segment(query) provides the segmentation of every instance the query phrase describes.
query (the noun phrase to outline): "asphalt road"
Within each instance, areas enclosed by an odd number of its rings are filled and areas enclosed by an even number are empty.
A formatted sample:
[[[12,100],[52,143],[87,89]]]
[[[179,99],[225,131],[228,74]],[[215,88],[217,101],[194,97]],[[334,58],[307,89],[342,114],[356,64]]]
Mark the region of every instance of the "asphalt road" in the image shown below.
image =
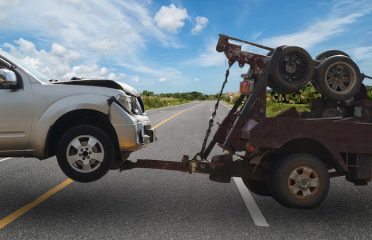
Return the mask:
[[[0,230],[0,239],[223,239],[372,239],[372,186],[356,187],[341,178],[332,179],[331,187],[327,200],[316,210],[293,210],[282,207],[271,198],[252,195],[269,226],[261,227],[255,225],[254,217],[247,208],[235,182],[226,184],[210,182],[207,175],[182,173],[157,170],[135,169],[123,172],[112,171],[99,181],[85,184],[73,182],[24,214]],[[185,154],[191,155],[199,150],[214,102],[195,102],[185,105],[151,111],[147,112],[154,125],[186,109],[189,109],[157,127],[158,141],[130,156],[132,159],[141,158],[165,159],[177,161]],[[35,159],[11,158],[0,162],[0,221],[48,191],[66,179],[53,158],[43,161]],[[222,106],[217,116],[218,122],[227,113],[228,109]],[[213,154],[222,153],[217,147]]]

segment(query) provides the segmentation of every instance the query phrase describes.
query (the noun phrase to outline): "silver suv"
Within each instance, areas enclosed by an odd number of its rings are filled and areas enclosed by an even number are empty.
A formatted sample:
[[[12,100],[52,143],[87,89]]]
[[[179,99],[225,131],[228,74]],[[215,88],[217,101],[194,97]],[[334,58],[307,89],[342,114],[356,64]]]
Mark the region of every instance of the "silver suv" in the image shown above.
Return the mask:
[[[74,78],[69,81],[53,81],[46,77],[35,69],[25,65],[20,61],[5,52],[0,51],[0,157],[35,157],[41,159],[45,159],[56,155],[58,163],[64,173],[73,180],[84,182],[94,181],[106,174],[109,169],[119,169],[131,152],[136,151],[146,144],[152,142],[154,137],[150,121],[146,115],[140,95],[135,89],[123,83],[110,80],[98,80]]]

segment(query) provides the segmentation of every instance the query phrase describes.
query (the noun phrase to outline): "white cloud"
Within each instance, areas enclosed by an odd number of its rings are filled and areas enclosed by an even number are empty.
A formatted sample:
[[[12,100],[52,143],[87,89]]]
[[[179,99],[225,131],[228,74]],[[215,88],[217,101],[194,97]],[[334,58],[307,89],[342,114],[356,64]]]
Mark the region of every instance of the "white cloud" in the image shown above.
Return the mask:
[[[199,78],[195,78],[194,80],[195,82],[199,82],[201,80]]]
[[[142,74],[142,75],[147,77],[148,78],[157,78],[160,80],[165,79],[180,80],[184,79],[184,77],[182,73],[176,69],[175,68],[167,67],[162,67],[158,68],[154,67],[151,67],[141,64],[132,65],[128,64],[121,64],[121,66],[130,70],[137,73]]]
[[[199,16],[195,18],[196,25],[192,28],[191,32],[192,34],[196,34],[200,32],[205,29],[209,21],[208,18],[200,16]]]
[[[217,39],[212,38],[208,41],[204,49],[199,53],[197,57],[189,60],[186,60],[185,63],[197,66],[206,67],[223,66],[225,62],[225,55],[222,53],[217,52],[216,49]]]
[[[113,79],[117,79],[117,74],[116,74],[105,67],[99,67],[96,63],[86,64],[73,64],[81,58],[80,54],[68,49],[60,44],[53,43],[49,52],[43,49],[38,50],[33,43],[27,40],[21,38],[16,40],[14,44],[8,43],[3,44],[4,49],[11,53],[12,55],[21,60],[26,64],[37,69],[51,79],[56,79],[67,80],[74,76],[88,78]]]
[[[173,32],[174,33],[176,32],[183,27],[188,16],[187,10],[184,8],[178,8],[173,4],[168,5],[170,6],[162,6],[158,12],[156,14],[154,19],[155,19],[156,24],[159,28],[169,32]]]
[[[25,61],[39,69],[51,77],[60,79],[76,75],[86,77],[121,78],[126,74],[120,73],[113,74],[114,69],[101,69],[102,62],[111,65],[126,64],[136,66],[145,61],[143,53],[146,49],[149,41],[158,42],[167,47],[179,47],[173,36],[166,33],[156,25],[153,15],[149,10],[149,2],[141,2],[133,0],[122,1],[112,0],[92,1],[88,3],[78,0],[67,0],[62,2],[55,0],[46,1],[40,0],[13,0],[11,1],[0,1],[0,32],[15,33],[15,35],[23,35],[26,40],[22,38],[14,42],[4,44],[3,47]],[[155,77],[160,77],[160,73],[155,69],[165,69],[156,65],[152,68],[146,68],[148,72],[154,71],[159,74]],[[37,49],[33,42],[43,45]],[[38,40],[30,41],[28,37]]]
[[[176,45],[175,41],[157,27],[150,13],[147,8],[146,4],[131,0],[127,1],[113,1],[107,0],[84,2],[86,1],[68,0],[63,2],[55,0],[46,1],[40,0],[19,0],[15,1],[2,1],[1,5],[0,22],[0,31],[16,32],[31,35],[36,38],[51,42],[58,42],[64,46],[75,50],[79,49],[79,52],[95,52],[95,55],[104,56],[108,54],[133,57],[137,56],[138,52],[146,48],[146,43],[148,39],[155,40],[167,46],[172,46]]]
[[[359,47],[354,49],[353,54],[356,60],[362,60],[370,58],[372,58],[372,46],[367,46],[365,47]]]
[[[365,13],[355,13],[344,16],[330,17],[326,19],[319,20],[311,24],[303,30],[293,33],[279,36],[275,36],[270,38],[264,39],[262,42],[267,45],[274,47],[282,45],[291,45],[300,46],[304,48],[310,48],[317,44],[325,41],[337,34],[345,31],[345,26],[351,24],[361,17],[365,15]]]
[[[257,32],[251,35],[251,41],[253,41],[260,37],[263,33],[261,32]]]
[[[140,82],[140,79],[138,75],[135,75],[132,79],[132,81],[136,82],[136,83]]]
[[[163,77],[159,79],[158,82],[164,82],[168,80],[167,78]]]

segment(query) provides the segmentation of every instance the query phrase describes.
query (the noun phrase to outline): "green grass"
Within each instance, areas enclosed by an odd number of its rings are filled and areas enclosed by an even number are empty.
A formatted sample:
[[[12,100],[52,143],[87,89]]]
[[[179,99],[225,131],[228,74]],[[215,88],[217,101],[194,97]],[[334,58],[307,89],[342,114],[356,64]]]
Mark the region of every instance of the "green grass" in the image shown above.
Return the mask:
[[[302,112],[306,111],[310,111],[310,108],[308,104],[294,104],[282,103],[278,103],[270,101],[267,101],[266,112],[267,117],[273,117],[286,110],[292,107],[296,107],[297,111]],[[233,103],[226,101],[224,101],[225,103],[231,107],[233,106]]]
[[[284,111],[292,107],[296,107],[297,111],[302,112],[306,111],[310,111],[310,108],[308,104],[290,104],[282,103],[268,102],[267,104],[266,111],[267,117],[271,117],[275,116]]]
[[[190,100],[173,98],[168,97],[150,96],[142,96],[142,101],[144,102],[145,108],[146,110],[164,107],[182,104],[185,103],[190,102]]]

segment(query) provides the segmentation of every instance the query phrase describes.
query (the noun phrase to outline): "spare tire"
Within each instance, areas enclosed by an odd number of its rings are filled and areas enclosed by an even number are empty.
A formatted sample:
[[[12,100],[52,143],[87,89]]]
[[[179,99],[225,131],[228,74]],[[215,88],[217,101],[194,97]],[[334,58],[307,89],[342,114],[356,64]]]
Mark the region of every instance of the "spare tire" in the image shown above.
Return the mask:
[[[299,47],[293,46],[284,46],[280,57],[278,63],[274,65],[269,77],[269,85],[274,91],[278,90],[278,92],[285,93],[291,93],[296,92],[301,89],[312,79],[314,71],[313,61],[307,51]]]
[[[342,51],[338,50],[330,50],[323,52],[318,55],[317,55],[315,59],[317,60],[321,60],[322,61],[326,59],[327,58],[332,57],[330,56],[340,55],[348,57],[351,57],[348,54]]]
[[[340,55],[348,57],[351,57],[348,54],[342,51],[338,50],[327,50],[329,51],[325,51],[317,55],[315,59],[321,61],[323,61],[328,58],[332,56]],[[316,80],[315,82],[313,79],[312,83],[316,90],[319,91],[319,87]]]
[[[277,82],[271,81],[269,78],[268,86],[275,92],[281,94],[287,94],[288,92],[288,91],[280,87],[275,83]]]
[[[269,78],[268,85],[274,92],[281,94],[284,94],[288,92],[286,91],[280,87],[273,81],[272,82]],[[272,56],[273,52],[275,51],[273,50],[272,50],[268,52],[267,55],[268,56]]]
[[[319,92],[325,97],[340,101],[344,101],[349,99],[353,97],[359,90],[363,79],[360,71],[358,67],[350,57],[340,55],[336,55],[325,59],[318,67],[318,69],[315,80]]]

